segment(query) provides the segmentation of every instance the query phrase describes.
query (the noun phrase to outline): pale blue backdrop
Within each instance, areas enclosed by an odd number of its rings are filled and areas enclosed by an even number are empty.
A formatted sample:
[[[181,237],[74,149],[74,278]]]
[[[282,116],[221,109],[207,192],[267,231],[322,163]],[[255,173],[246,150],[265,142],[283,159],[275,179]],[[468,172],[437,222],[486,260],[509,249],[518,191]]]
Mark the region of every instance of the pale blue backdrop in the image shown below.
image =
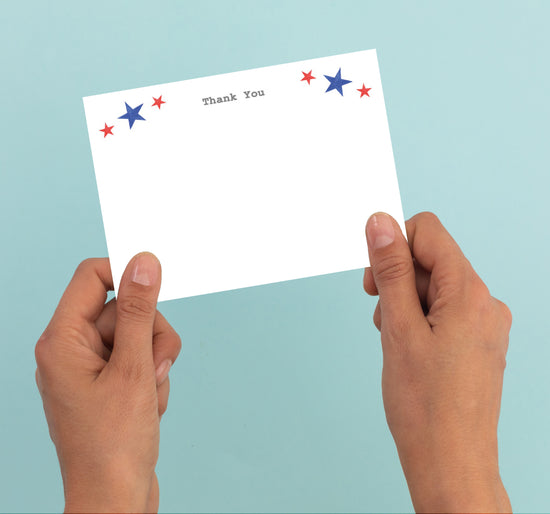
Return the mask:
[[[550,2],[353,2],[349,1],[191,2],[33,2],[12,0],[0,2],[0,156],[1,268],[0,511],[60,511],[63,505],[62,484],[34,379],[34,348],[77,264],[86,257],[107,255],[81,97],[94,94],[372,48],[377,48],[405,215],[428,209],[438,214],[495,295],[508,303],[514,314],[500,425],[501,472],[516,511],[550,511],[550,411],[549,192]],[[183,352],[171,372],[172,388],[169,410],[162,422],[161,456],[158,464],[162,511],[279,511],[410,511],[412,507],[392,440],[386,427],[380,389],[381,355],[379,336],[370,319],[376,302],[362,292],[362,271],[356,271],[170,302],[161,305],[161,310],[183,337]]]

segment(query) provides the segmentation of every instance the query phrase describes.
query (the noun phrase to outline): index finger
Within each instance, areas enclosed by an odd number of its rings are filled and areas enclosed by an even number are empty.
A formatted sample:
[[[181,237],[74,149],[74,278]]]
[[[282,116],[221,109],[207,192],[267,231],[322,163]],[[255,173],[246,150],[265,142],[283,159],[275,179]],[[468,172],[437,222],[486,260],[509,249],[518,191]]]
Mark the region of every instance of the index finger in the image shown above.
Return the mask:
[[[407,221],[406,225],[409,243],[412,253],[416,261],[429,275],[429,283],[427,288],[426,303],[429,310],[436,298],[444,296],[459,299],[460,306],[468,297],[466,293],[473,283],[480,280],[470,263],[456,242],[434,214],[425,212],[417,215]]]
[[[423,212],[414,216],[406,221],[407,236],[412,255],[420,266],[428,272],[438,271],[434,268],[455,268],[463,264],[469,264],[459,246],[442,224],[436,215],[430,212]]]
[[[66,316],[73,319],[88,321],[92,322],[96,320],[103,309],[107,296],[107,292],[113,289],[113,281],[111,272],[110,263],[108,258],[90,258],[81,262],[77,268],[59,303],[52,319],[52,323],[61,316]]]

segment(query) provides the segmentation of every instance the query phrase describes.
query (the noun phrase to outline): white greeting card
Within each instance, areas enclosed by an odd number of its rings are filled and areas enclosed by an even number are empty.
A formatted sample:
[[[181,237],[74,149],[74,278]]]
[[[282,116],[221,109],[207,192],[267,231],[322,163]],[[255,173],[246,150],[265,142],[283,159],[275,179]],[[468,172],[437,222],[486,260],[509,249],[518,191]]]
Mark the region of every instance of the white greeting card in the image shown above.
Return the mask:
[[[391,214],[405,230],[378,65],[375,50],[369,50],[93,96],[83,99],[108,249],[116,292],[123,272],[131,257],[141,251],[152,251],[161,261],[163,278],[159,301],[179,298],[354,269],[369,265],[364,229],[369,215],[380,210]]]

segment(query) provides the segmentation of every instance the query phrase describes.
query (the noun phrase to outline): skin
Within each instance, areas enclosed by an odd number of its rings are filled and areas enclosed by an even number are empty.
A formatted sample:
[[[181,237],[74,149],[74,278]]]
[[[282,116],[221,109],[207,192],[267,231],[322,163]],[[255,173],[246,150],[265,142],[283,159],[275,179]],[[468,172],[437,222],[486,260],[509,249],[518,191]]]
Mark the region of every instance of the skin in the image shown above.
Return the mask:
[[[388,215],[377,213],[369,219],[366,229],[371,267],[364,271],[364,289],[371,295],[380,295],[373,322],[381,332],[383,355],[382,390],[387,421],[395,442],[416,512],[511,512],[511,506],[499,474],[497,430],[509,332],[512,320],[510,310],[500,301],[493,298],[456,243],[433,213],[420,213],[406,222],[408,244],[397,223]]]
[[[510,310],[492,295],[434,214],[420,213],[406,222],[408,244],[395,220],[381,212],[369,217],[366,230],[371,266],[365,270],[364,287],[369,295],[380,295],[373,322],[381,332],[383,354],[382,391],[388,425],[393,435],[416,512],[511,512],[511,506],[499,475],[497,429],[511,318]],[[164,361],[174,362],[181,348],[180,338],[156,308],[161,276],[160,264],[152,254],[143,253],[133,258],[123,275],[117,300],[105,304],[108,290],[114,289],[108,259],[89,259],[80,264],[53,317],[36,346],[37,380],[52,439],[58,454],[65,492],[65,512],[156,512],[158,508],[158,481],[154,472],[159,450],[159,422],[167,407],[169,387]]]
[[[161,279],[160,263],[152,254],[143,253],[133,258],[123,275],[117,300],[105,304],[108,291],[114,288],[108,259],[87,259],[79,265],[48,326],[37,343],[35,351],[37,364],[36,381],[42,397],[51,437],[56,447],[64,484],[66,512],[157,512],[159,499],[158,483],[155,472],[159,448],[159,422],[167,407],[169,386],[165,361],[175,362],[181,347],[180,338],[156,308]],[[132,281],[135,265],[138,269],[137,279],[151,284],[145,285]]]

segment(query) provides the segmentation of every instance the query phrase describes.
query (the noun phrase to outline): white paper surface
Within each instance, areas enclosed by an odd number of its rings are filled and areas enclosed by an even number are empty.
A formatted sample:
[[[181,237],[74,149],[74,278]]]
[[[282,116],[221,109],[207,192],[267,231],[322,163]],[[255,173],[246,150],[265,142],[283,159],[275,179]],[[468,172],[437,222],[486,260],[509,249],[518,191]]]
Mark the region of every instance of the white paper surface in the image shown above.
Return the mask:
[[[122,274],[131,257],[143,250],[153,252],[162,264],[161,301],[354,269],[370,265],[364,230],[369,215],[380,210],[391,214],[405,230],[377,59],[375,50],[370,50],[93,96],[83,99],[108,249],[116,295]]]

